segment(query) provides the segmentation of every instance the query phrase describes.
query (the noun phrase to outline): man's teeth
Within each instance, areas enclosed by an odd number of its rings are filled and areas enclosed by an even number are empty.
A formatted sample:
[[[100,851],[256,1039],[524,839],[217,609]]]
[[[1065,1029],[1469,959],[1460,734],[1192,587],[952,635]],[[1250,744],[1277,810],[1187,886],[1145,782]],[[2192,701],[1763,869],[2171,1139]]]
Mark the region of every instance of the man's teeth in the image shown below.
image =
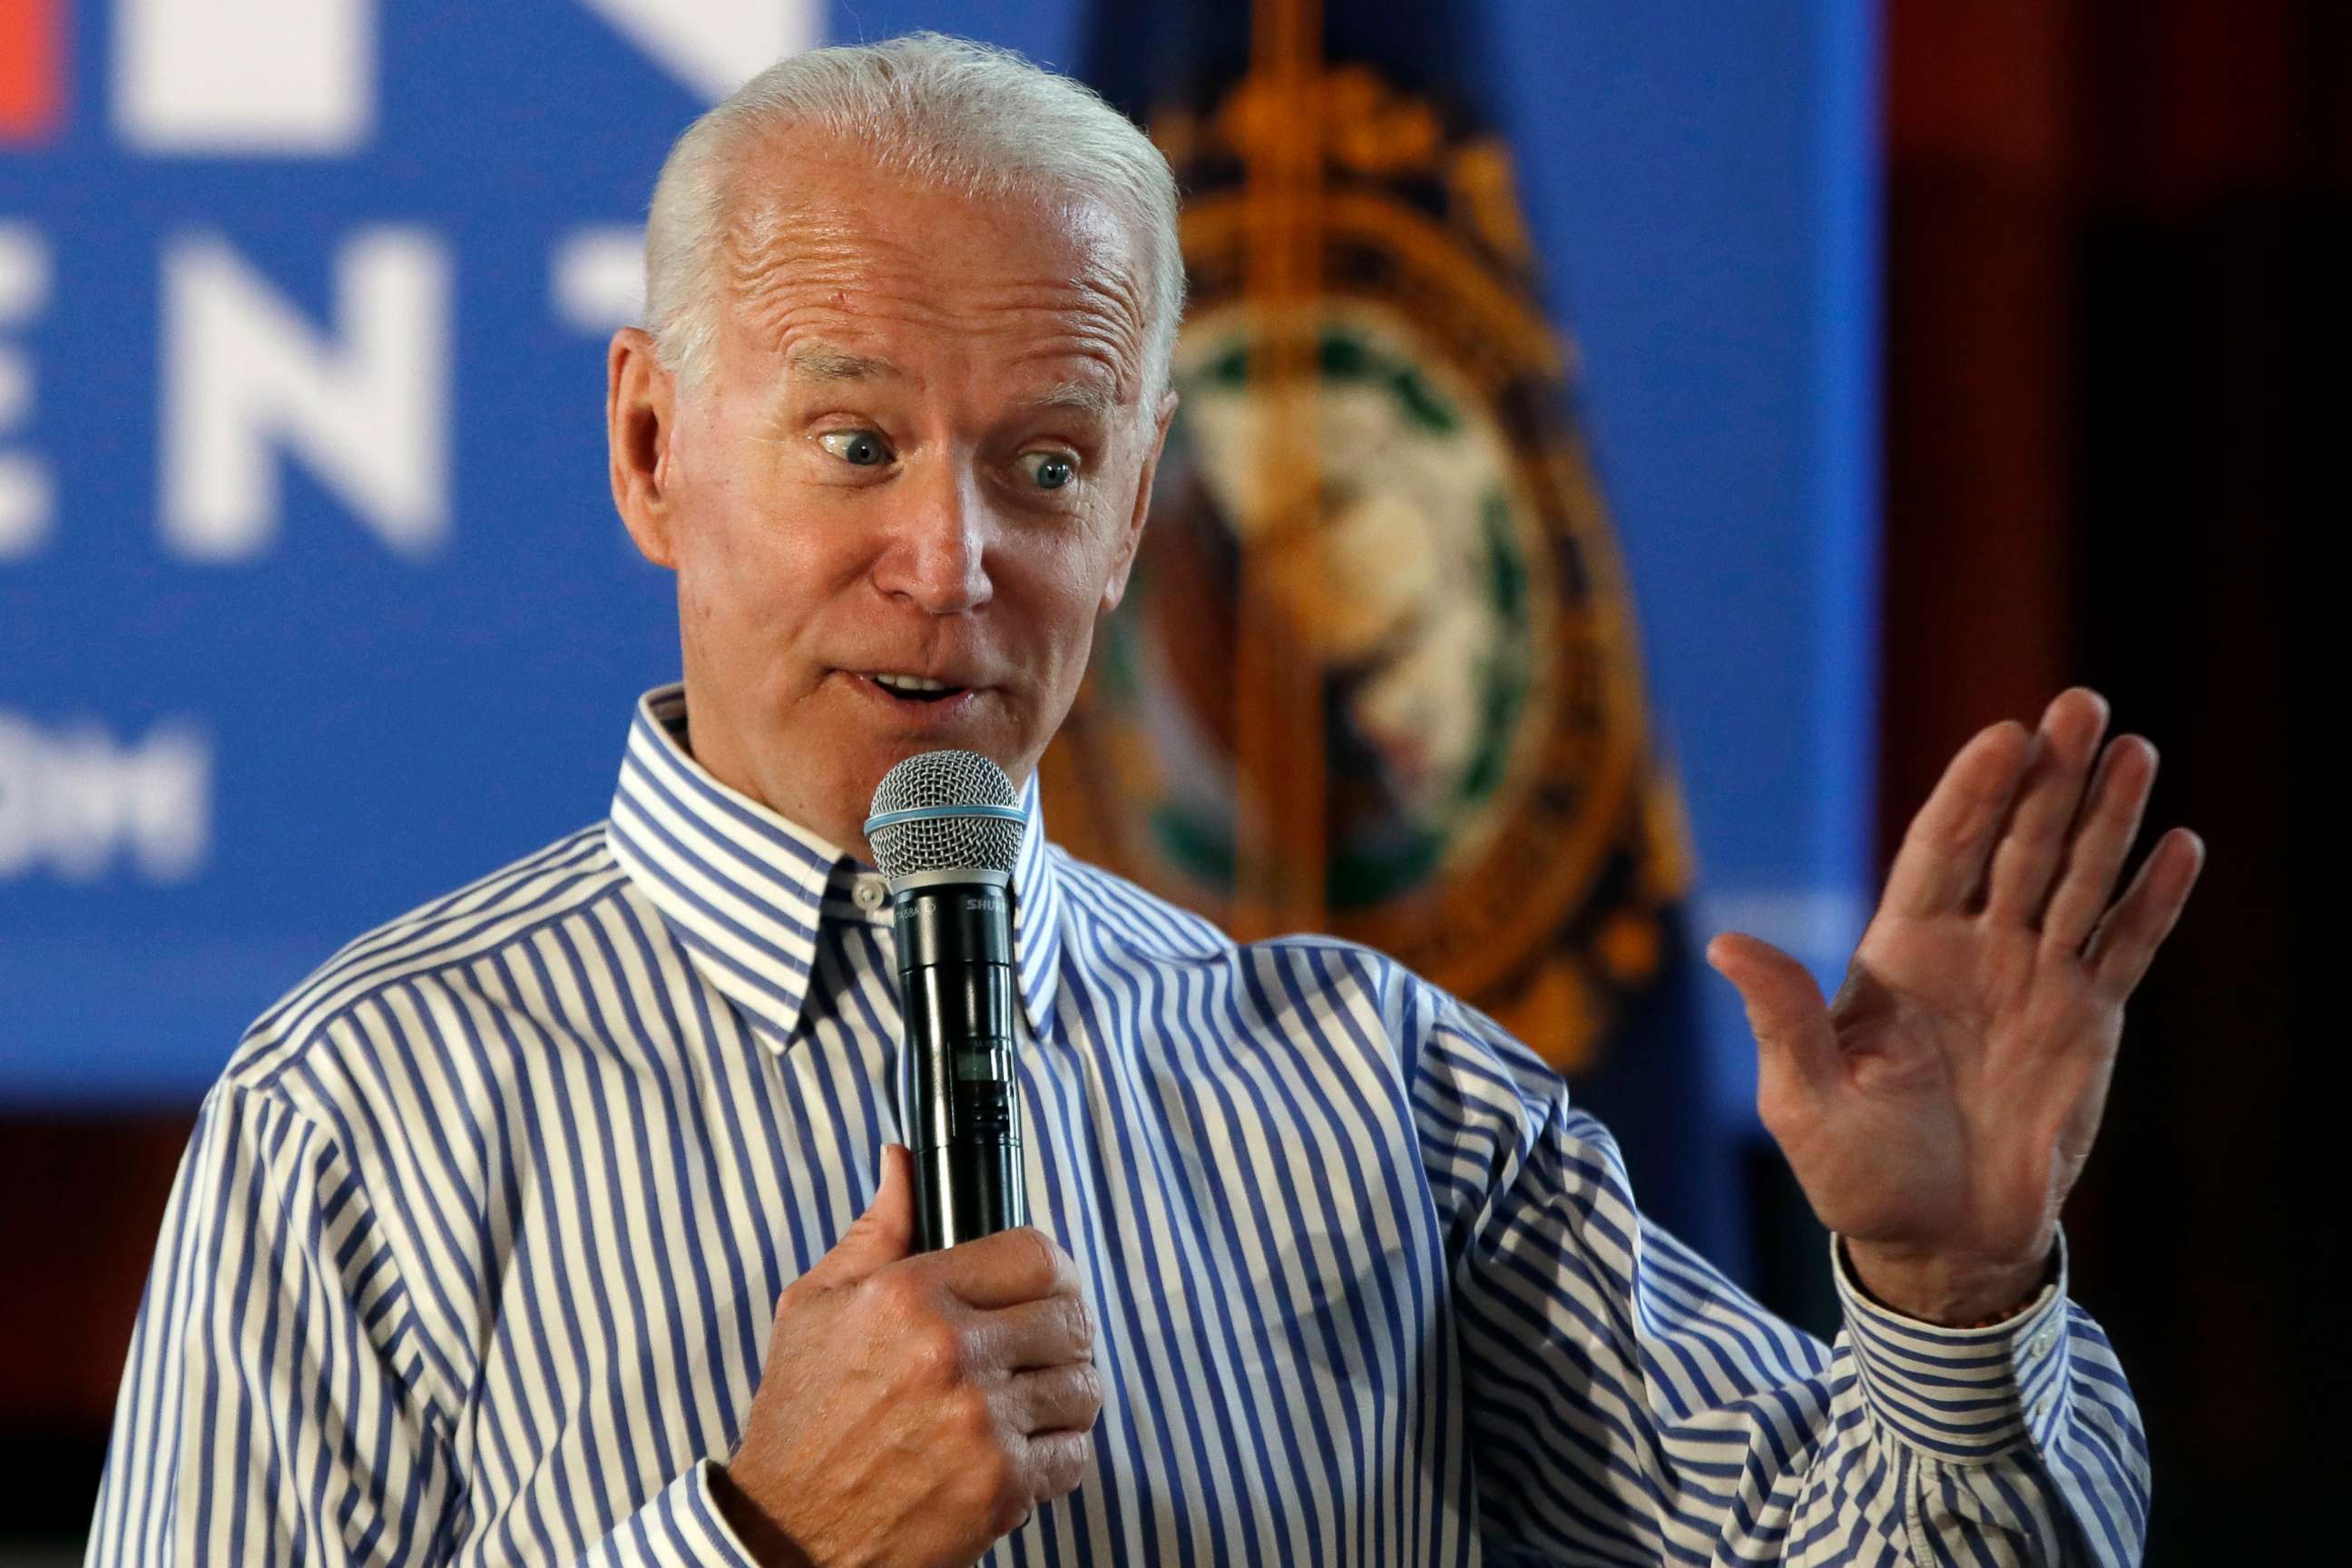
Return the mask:
[[[935,692],[945,691],[952,689],[948,682],[917,676],[894,674],[877,674],[872,678],[879,684],[891,689],[917,692]]]

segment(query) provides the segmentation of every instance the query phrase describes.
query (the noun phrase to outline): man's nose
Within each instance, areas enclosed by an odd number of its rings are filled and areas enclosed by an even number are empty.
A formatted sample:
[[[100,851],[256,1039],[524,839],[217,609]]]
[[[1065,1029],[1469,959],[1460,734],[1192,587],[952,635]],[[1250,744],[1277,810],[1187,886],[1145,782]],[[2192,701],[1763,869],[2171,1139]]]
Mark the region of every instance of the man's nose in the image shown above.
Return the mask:
[[[876,584],[886,594],[904,598],[928,613],[944,615],[972,611],[987,602],[992,592],[984,559],[992,527],[988,507],[974,478],[961,465],[941,462],[903,481],[898,498],[902,503],[888,542],[876,564]]]

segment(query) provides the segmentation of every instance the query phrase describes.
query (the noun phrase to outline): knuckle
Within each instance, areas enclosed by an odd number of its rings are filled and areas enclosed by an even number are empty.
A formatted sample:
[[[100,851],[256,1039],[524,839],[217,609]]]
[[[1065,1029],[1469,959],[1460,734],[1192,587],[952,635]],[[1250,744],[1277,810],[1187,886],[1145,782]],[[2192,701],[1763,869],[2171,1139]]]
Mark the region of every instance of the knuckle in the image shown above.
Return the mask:
[[[1062,1272],[1062,1254],[1057,1245],[1041,1230],[1032,1226],[1021,1226],[1016,1231],[1027,1254],[1026,1269],[1030,1277],[1040,1281],[1040,1293],[1059,1279]]]
[[[948,1430],[960,1435],[982,1453],[1002,1459],[994,1412],[986,1392],[975,1384],[964,1383],[956,1386],[947,1396],[944,1418]]]
[[[1035,1495],[1038,1501],[1050,1501],[1069,1494],[1082,1484],[1094,1463],[1094,1439],[1090,1431],[1059,1435],[1046,1448],[1035,1479]]]
[[[1080,1363],[1072,1368],[1069,1396],[1073,1425],[1089,1428],[1099,1416],[1103,1403],[1103,1383],[1099,1371],[1090,1363]]]
[[[917,1322],[907,1334],[908,1360],[923,1387],[947,1387],[963,1383],[968,1368],[967,1350],[961,1336],[946,1321],[932,1318]]]
[[[1082,1299],[1076,1297],[1061,1298],[1055,1314],[1055,1327],[1081,1354],[1090,1352],[1095,1343],[1096,1327],[1091,1310]]]

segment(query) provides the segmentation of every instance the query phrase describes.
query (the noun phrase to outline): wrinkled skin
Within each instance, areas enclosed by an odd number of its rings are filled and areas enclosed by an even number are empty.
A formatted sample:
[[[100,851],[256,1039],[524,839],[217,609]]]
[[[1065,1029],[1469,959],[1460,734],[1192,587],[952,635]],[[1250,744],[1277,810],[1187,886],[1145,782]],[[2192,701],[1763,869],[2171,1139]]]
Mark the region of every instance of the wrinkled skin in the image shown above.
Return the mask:
[[[1095,1330],[1073,1260],[1038,1229],[1024,1226],[928,1255],[908,1256],[913,1217],[910,1157],[901,1145],[887,1146],[877,1198],[837,1245],[779,1298],[763,1376],[720,1494],[721,1507],[743,1541],[770,1563],[962,1568],[1025,1521],[1034,1506],[1073,1491],[1090,1473],[1103,1385],[1091,1358]]]
[[[616,334],[609,358],[608,423],[615,502],[643,553],[676,572],[692,751],[712,775],[845,848],[865,853],[861,826],[874,785],[893,763],[920,750],[965,746],[993,757],[1016,783],[1026,777],[1075,699],[1097,622],[1124,595],[1173,399],[1143,387],[1144,321],[1133,247],[1109,213],[1082,204],[976,203],[881,175],[852,155],[787,136],[751,163],[775,188],[747,175],[727,259],[728,289],[713,372],[698,388],[681,388],[635,329]],[[921,707],[892,700],[864,678],[878,671],[928,677],[967,689],[950,701]]]

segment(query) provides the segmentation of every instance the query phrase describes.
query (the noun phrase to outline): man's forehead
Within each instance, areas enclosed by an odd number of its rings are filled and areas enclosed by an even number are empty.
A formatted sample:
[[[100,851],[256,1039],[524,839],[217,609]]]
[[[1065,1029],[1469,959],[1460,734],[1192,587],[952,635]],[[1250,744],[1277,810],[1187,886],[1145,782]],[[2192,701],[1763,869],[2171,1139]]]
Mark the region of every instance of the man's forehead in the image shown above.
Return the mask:
[[[1145,328],[1145,305],[1134,238],[1099,200],[1038,194],[985,196],[883,169],[870,155],[787,144],[740,167],[725,239],[725,273],[736,310],[755,336],[786,351],[793,374],[824,380],[878,379],[908,369],[862,342],[866,325],[953,329],[968,319],[1024,339],[1043,355],[1104,361],[1123,390],[1139,374]],[[1066,373],[1065,379],[1083,384],[1089,375]]]

